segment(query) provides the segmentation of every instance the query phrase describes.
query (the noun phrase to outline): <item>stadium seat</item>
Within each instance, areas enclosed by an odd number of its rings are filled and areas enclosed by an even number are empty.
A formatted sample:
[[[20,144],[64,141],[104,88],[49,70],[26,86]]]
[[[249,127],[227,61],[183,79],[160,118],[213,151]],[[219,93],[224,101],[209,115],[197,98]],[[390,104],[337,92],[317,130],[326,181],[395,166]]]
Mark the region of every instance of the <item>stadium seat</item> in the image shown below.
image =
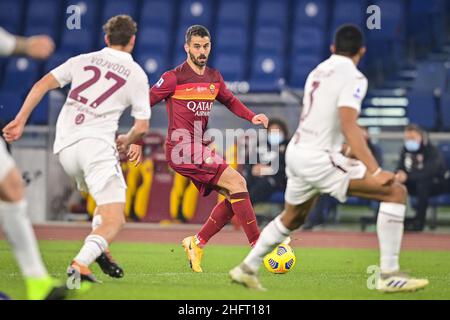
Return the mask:
[[[26,19],[26,31],[31,32],[33,28],[38,27],[46,27],[56,29],[61,25],[60,23],[62,20],[62,14],[56,14],[63,11],[61,6],[63,2],[59,0],[29,0],[27,8]]]
[[[33,111],[28,122],[29,124],[38,125],[44,125],[48,124],[49,104],[49,96],[48,94],[44,96],[40,102]]]
[[[217,30],[215,40],[215,50],[221,53],[225,53],[246,54],[247,50],[248,40],[248,33],[245,28],[238,26],[220,26]]]
[[[136,18],[138,18],[138,14],[137,1],[135,0],[120,1],[112,0],[105,0],[102,15],[101,25],[103,25],[107,20],[113,16],[121,14],[126,14],[131,16],[135,21],[140,21]]]
[[[147,53],[143,53],[136,55],[136,62],[142,67],[149,77],[150,85],[154,84],[167,69],[167,61],[166,56],[161,54]]]
[[[324,52],[325,35],[323,30],[319,28],[315,27],[300,26],[300,27],[297,26],[292,34],[292,56],[299,54],[306,55],[310,54],[312,55],[323,56]]]
[[[0,91],[0,118],[6,122],[13,120],[17,114],[20,108],[23,101],[16,91]]]
[[[381,29],[376,29],[370,30],[367,34],[368,41],[377,39],[382,40],[398,40],[404,40],[406,35],[405,17],[406,9],[405,0],[377,0],[372,4],[379,6],[382,13],[382,22]]]
[[[289,19],[287,19],[288,15],[288,1],[286,0],[270,1],[272,0],[264,0],[262,1],[258,1],[257,5],[258,4],[256,12],[256,28],[265,27],[277,27],[285,30],[287,26]]]
[[[438,0],[430,1],[410,0],[409,3],[408,14],[409,18],[407,24],[408,32],[410,37],[414,42],[417,48],[430,48],[433,44],[435,48],[439,48],[445,40],[445,28],[444,24],[445,18],[444,14],[445,10],[444,7],[446,2]]]
[[[20,34],[22,30],[21,31],[22,25],[22,15],[24,8],[24,0],[2,0],[0,3],[0,21],[1,27],[14,34]]]
[[[447,70],[443,62],[433,61],[423,61],[417,65],[417,75],[413,83],[412,88],[419,90],[428,90],[431,92],[438,88],[444,91],[446,87],[447,83]]]
[[[329,6],[327,0],[298,0],[293,3],[295,4],[294,27],[301,26],[309,26],[319,28],[323,30],[327,29],[327,24],[329,13]]]
[[[169,50],[171,42],[169,30],[160,27],[153,26],[149,27],[144,27],[138,31],[136,43],[136,52],[142,53],[147,52],[151,52],[158,53],[167,54]]]
[[[81,27],[82,29],[87,28],[92,30],[96,30],[103,22],[99,21],[99,13],[100,5],[98,0],[66,0],[65,9],[71,5],[75,5],[80,7],[81,14],[80,21]]]
[[[140,11],[140,28],[144,27],[153,26],[164,28],[169,31],[171,31],[174,20],[174,13],[175,13],[173,0],[145,0]]]
[[[242,81],[244,78],[245,64],[245,60],[243,55],[235,54],[230,54],[218,53],[214,61],[213,66],[220,71],[225,81]]]
[[[254,44],[253,51],[258,53],[271,54],[284,54],[286,41],[284,31],[279,27],[261,27],[255,30]]]
[[[330,33],[332,38],[336,29],[342,24],[351,23],[361,27],[363,27],[366,8],[367,7],[363,5],[363,1],[357,0],[340,0],[334,2],[334,7],[332,16],[331,20],[331,24]]]
[[[94,39],[92,30],[85,28],[79,29],[81,30],[73,29],[74,30],[65,29],[62,35],[61,40],[60,51],[65,52],[72,55],[78,55],[78,54],[91,52],[93,48],[93,41]]]
[[[187,25],[191,25],[198,24],[203,25],[208,28],[212,27],[211,26],[213,13],[213,6],[214,2],[207,0],[181,0],[181,6],[179,20],[180,18],[180,24]]]
[[[291,71],[289,80],[289,84],[291,87],[303,89],[305,83],[308,75],[321,61],[321,57],[317,55],[298,55],[293,57],[291,64]]]
[[[415,123],[428,130],[436,128],[436,116],[435,99],[430,91],[413,90],[408,93],[407,99],[408,97],[407,115],[410,122]]]
[[[6,67],[2,88],[2,90],[9,91],[13,91],[20,95],[21,95],[28,91],[37,79],[38,73],[38,66],[36,62],[30,59],[26,58],[11,58]]]
[[[47,73],[65,62],[70,58],[73,56],[71,55],[70,55],[66,52],[57,52],[51,56],[46,62],[44,68],[44,73]]]
[[[280,191],[278,191],[273,193],[272,193],[270,197],[269,202],[274,203],[283,204],[285,203],[284,192]]]
[[[253,62],[252,66],[250,83],[250,87],[252,91],[263,91],[267,92],[272,91],[279,91],[279,81],[283,78],[284,74],[284,60],[281,55],[259,54],[253,55]]]
[[[168,69],[172,69],[185,62],[187,56],[185,51],[182,49],[175,51],[175,53],[172,62],[168,67],[170,68]]]
[[[249,25],[250,15],[250,6],[249,1],[231,0],[222,0],[219,5],[217,26],[237,26],[246,27]]]
[[[185,42],[185,36],[187,28],[191,25],[187,24],[183,24],[178,26],[175,37],[175,45],[174,49],[175,51],[182,50],[184,51],[183,47]]]
[[[443,129],[447,131],[450,131],[450,93],[446,93],[441,96],[441,113],[442,117]]]

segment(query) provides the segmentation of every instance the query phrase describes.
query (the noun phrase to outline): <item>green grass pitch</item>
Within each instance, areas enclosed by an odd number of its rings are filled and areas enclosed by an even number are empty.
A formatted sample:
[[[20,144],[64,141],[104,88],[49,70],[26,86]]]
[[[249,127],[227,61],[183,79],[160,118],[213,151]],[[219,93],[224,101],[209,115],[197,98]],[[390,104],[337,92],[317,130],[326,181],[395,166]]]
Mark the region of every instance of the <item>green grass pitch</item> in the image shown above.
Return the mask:
[[[297,259],[294,269],[287,274],[281,275],[270,274],[262,266],[261,271],[262,284],[269,290],[265,292],[256,292],[231,283],[226,273],[244,258],[249,249],[244,246],[227,246],[211,245],[206,248],[203,263],[204,274],[195,274],[190,271],[184,252],[180,246],[175,244],[115,243],[111,248],[113,255],[121,264],[125,271],[125,277],[121,279],[112,279],[102,273],[97,265],[93,265],[93,271],[103,283],[97,285],[81,298],[86,299],[158,299],[185,300],[189,299],[212,300],[241,299],[249,300],[288,299],[450,299],[450,251],[403,251],[401,258],[402,267],[406,271],[411,271],[414,275],[426,277],[430,280],[430,285],[424,290],[413,293],[385,294],[367,288],[367,267],[378,263],[378,250],[342,249],[294,248]],[[65,269],[80,247],[82,242],[42,241],[40,247],[46,264],[51,274],[65,280]],[[18,268],[6,242],[0,240],[0,291],[5,292],[14,299],[25,299],[24,287]]]

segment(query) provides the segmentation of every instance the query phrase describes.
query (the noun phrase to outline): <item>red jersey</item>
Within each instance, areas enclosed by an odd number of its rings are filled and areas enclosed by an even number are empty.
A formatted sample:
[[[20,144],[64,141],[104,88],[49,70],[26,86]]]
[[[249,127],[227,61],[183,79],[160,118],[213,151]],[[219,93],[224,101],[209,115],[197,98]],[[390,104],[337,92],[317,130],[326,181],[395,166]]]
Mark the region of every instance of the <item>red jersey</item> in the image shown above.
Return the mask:
[[[159,81],[150,89],[150,103],[152,107],[164,99],[166,100],[166,104],[169,120],[168,132],[166,142],[169,147],[173,147],[176,141],[171,141],[173,131],[179,129],[186,129],[190,134],[193,143],[194,140],[194,123],[201,123],[201,136],[205,132],[214,101],[217,100],[228,108],[231,112],[244,119],[251,121],[255,114],[237,99],[226,86],[222,76],[218,70],[212,68],[206,67],[203,75],[199,75],[185,62],[174,69],[163,74]],[[197,128],[196,135],[200,128]]]

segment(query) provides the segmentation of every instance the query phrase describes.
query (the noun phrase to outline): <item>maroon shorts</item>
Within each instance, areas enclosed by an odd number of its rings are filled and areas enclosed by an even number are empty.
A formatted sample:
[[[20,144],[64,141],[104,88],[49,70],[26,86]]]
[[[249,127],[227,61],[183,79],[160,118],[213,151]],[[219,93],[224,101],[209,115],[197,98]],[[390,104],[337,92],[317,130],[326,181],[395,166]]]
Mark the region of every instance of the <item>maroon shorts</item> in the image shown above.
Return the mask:
[[[208,196],[213,190],[217,190],[218,188],[217,184],[222,174],[228,166],[223,158],[206,146],[202,145],[195,149],[192,146],[192,151],[189,156],[184,158],[184,161],[180,159],[182,157],[177,157],[177,159],[173,159],[172,154],[173,147],[166,145],[166,158],[170,167],[178,173],[188,178],[190,178],[199,191],[202,196]]]

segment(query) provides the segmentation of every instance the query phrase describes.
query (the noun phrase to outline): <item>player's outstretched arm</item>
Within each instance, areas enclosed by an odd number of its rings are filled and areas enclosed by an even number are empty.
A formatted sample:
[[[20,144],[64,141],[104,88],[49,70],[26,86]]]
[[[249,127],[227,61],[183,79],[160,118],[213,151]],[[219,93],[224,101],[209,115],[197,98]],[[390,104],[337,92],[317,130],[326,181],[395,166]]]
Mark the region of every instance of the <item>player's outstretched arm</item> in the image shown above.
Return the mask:
[[[255,115],[255,113],[248,108],[236,97],[233,94],[227,87],[221,75],[219,75],[220,79],[220,90],[216,98],[220,102],[228,108],[232,112],[239,117],[253,123],[253,124],[258,125],[263,124],[266,129],[268,126],[268,120],[267,116],[263,114],[259,114]]]
[[[136,120],[132,128],[128,132],[127,134],[119,135],[116,140],[117,147],[119,152],[128,153],[130,145],[136,142],[140,139],[148,132],[149,128],[149,120],[134,119]]]
[[[268,127],[268,123],[269,121],[268,117],[264,114],[256,114],[252,119],[252,123],[255,125],[259,125],[261,124],[266,128]]]
[[[59,87],[59,84],[52,74],[49,73],[35,83],[35,84],[30,91],[27,96],[19,112],[13,121],[10,122],[3,130],[3,135],[6,141],[10,143],[17,140],[22,136],[25,125],[29,117],[34,109],[39,103],[43,97],[47,92],[51,90]]]
[[[341,128],[344,135],[353,155],[365,164],[367,168],[368,174],[370,174],[382,185],[392,182],[394,178],[394,174],[390,172],[382,170],[377,161],[369,149],[361,129],[360,128],[357,123],[358,114],[357,110],[351,107],[339,107],[339,113],[341,124]]]

